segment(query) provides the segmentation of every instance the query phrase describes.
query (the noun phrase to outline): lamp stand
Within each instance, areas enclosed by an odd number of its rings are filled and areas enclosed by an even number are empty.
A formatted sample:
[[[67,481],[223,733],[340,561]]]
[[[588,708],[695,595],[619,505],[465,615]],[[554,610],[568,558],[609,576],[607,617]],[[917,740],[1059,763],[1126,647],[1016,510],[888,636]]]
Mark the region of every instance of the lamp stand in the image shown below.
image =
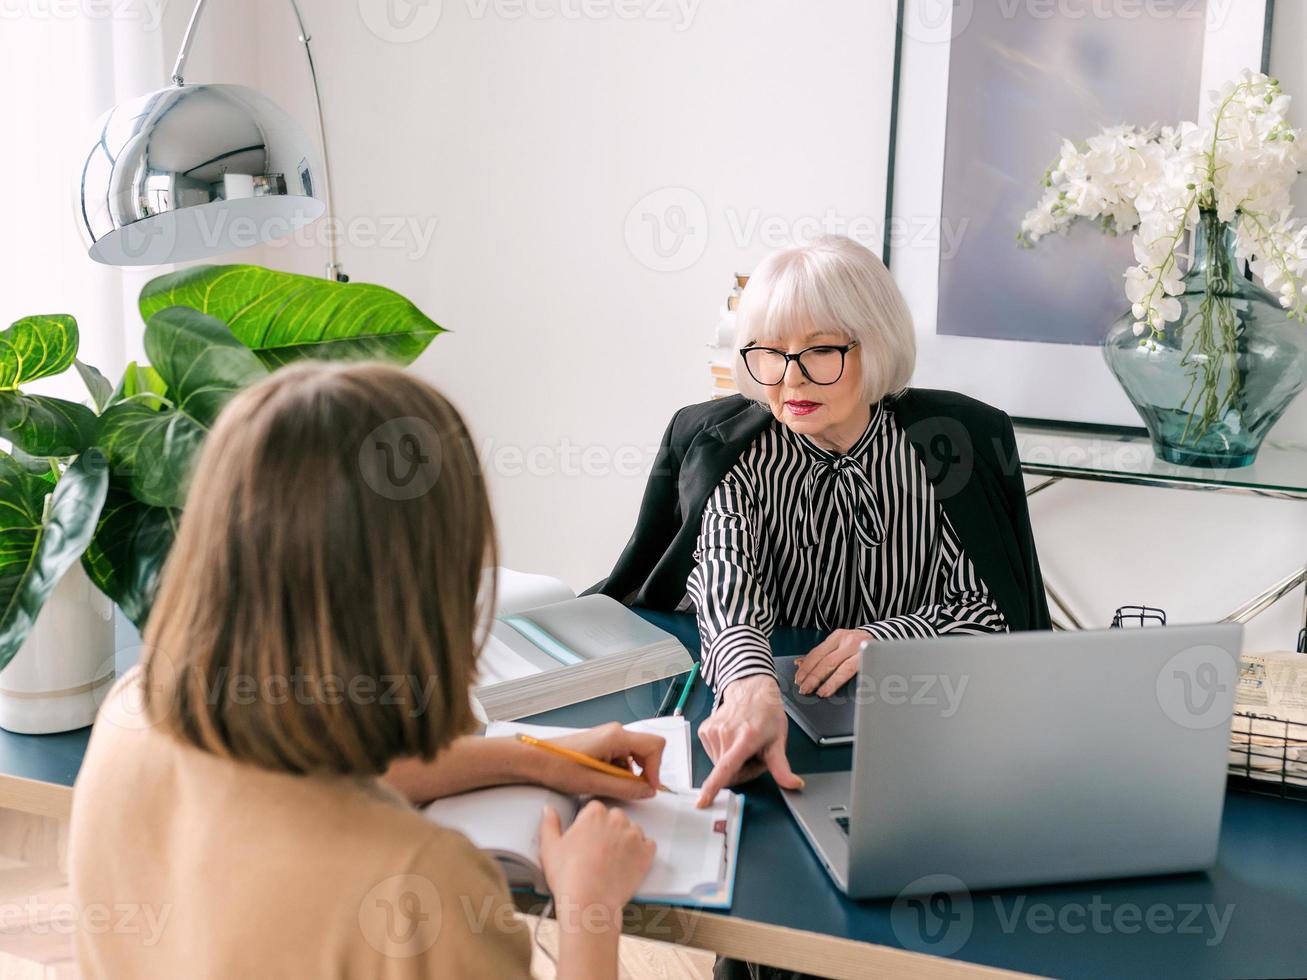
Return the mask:
[[[323,193],[327,226],[328,261],[325,272],[326,279],[340,282],[350,281],[338,261],[338,244],[336,235],[335,214],[325,120],[317,73],[311,49],[311,37],[308,32],[297,0],[289,0],[298,25],[298,39],[304,48],[314,96],[319,137],[323,158]],[[185,84],[183,74],[201,14],[208,0],[197,0],[194,7],[178,52],[171,79],[173,84],[180,87]]]

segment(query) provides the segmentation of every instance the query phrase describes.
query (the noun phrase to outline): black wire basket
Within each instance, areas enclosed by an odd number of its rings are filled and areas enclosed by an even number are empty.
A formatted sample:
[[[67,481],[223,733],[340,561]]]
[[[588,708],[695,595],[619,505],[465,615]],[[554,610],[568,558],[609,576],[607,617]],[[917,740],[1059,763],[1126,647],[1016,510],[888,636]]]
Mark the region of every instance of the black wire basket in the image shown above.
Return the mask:
[[[1232,720],[1230,756],[1228,781],[1231,788],[1244,792],[1287,799],[1307,801],[1307,724],[1256,713],[1236,710]]]
[[[1228,767],[1228,786],[1238,791],[1277,798],[1307,801],[1307,723],[1295,722],[1272,715],[1237,709],[1233,712]],[[1116,610],[1111,624],[1112,628],[1166,626],[1167,618],[1164,610],[1143,605],[1121,607]],[[1298,653],[1307,653],[1307,627],[1298,636],[1297,647]]]
[[[1151,626],[1165,626],[1167,622],[1167,617],[1164,610],[1143,605],[1121,606],[1115,611],[1111,624],[1111,628],[1122,628],[1126,626],[1140,627]]]

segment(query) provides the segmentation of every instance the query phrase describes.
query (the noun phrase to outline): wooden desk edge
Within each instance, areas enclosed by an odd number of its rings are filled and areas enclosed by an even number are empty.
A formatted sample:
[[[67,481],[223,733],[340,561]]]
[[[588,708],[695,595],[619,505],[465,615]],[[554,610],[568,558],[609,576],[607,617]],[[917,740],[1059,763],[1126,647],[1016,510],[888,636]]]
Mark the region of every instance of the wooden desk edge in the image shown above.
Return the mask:
[[[722,955],[792,970],[811,971],[839,980],[887,980],[908,975],[928,980],[997,980],[1030,975],[848,939],[678,907],[654,905],[629,905],[622,926],[629,935],[701,949]],[[15,776],[0,776],[0,809],[66,821],[71,814],[73,788]],[[528,893],[515,894],[518,909],[536,915],[544,908],[544,900]]]
[[[624,916],[623,932],[640,938],[681,945],[783,969],[812,972],[838,980],[886,980],[908,976],[924,980],[1007,980],[1031,975],[891,947],[674,906],[629,905]],[[515,893],[516,906],[524,913],[539,915],[546,900],[529,893]]]
[[[38,816],[66,820],[70,817],[73,794],[73,787],[9,775],[0,775],[0,811],[10,810]]]

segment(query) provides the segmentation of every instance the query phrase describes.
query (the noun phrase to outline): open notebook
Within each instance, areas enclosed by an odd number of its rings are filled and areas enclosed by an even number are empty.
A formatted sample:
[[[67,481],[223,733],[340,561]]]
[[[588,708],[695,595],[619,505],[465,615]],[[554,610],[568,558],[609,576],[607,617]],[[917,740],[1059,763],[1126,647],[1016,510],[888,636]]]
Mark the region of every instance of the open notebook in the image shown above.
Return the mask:
[[[489,719],[510,720],[546,711],[689,671],[693,662],[687,650],[674,636],[648,623],[615,600],[604,595],[575,596],[562,582],[542,576],[500,570],[496,617],[479,660],[479,684],[473,691]]]
[[[652,799],[614,804],[627,812],[657,844],[654,863],[633,900],[639,902],[728,909],[732,901],[744,800],[739,794],[723,790],[711,808],[696,810],[697,793],[691,787],[689,724],[682,718],[666,717],[631,723],[627,728],[662,735],[667,741],[659,779],[676,793],[660,793]],[[509,786],[471,792],[433,802],[423,810],[429,820],[464,833],[477,847],[497,858],[511,888],[528,887],[544,895],[548,890],[539,861],[539,826],[541,809],[547,804],[557,809],[565,830],[586,801],[537,786]],[[504,736],[524,732],[544,739],[572,733],[577,729],[497,722],[490,724],[486,736]]]

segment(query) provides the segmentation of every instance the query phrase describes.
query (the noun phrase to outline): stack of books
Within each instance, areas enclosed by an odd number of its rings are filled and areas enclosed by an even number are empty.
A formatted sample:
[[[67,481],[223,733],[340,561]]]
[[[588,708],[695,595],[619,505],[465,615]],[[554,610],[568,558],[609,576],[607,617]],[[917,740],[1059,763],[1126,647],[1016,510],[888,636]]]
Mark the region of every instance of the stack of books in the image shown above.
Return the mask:
[[[690,671],[694,660],[676,637],[642,619],[616,600],[600,594],[578,597],[562,581],[500,569],[496,614],[481,651],[478,683],[473,694],[488,720],[514,720]]]
[[[732,369],[736,357],[735,342],[735,312],[738,306],[741,293],[748,280],[749,275],[737,273],[734,277],[734,285],[721,310],[709,347],[711,352],[709,359],[711,378],[711,397],[715,399],[726,397],[737,392]]]

